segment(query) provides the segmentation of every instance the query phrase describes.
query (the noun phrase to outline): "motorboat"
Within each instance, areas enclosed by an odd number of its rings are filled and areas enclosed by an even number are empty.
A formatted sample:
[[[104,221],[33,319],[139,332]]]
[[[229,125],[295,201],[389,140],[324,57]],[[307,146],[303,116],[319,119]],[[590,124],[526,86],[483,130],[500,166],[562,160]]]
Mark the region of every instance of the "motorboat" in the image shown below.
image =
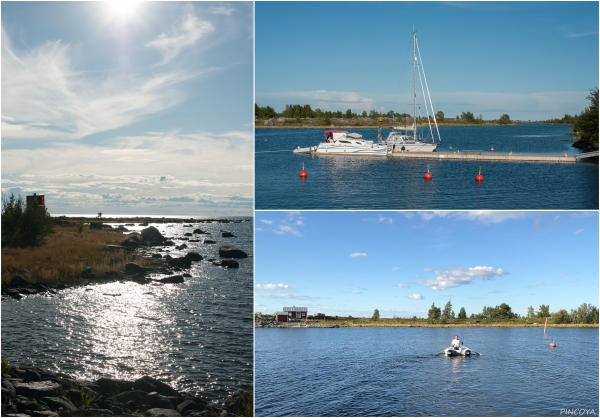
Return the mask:
[[[387,145],[376,144],[372,141],[362,139],[362,135],[356,133],[352,133],[342,130],[327,130],[324,132],[325,142],[321,143],[316,146],[302,148],[300,147],[294,150],[294,153],[299,154],[339,155],[369,155],[386,156],[388,149]]]
[[[449,347],[444,350],[444,354],[447,356],[470,356],[472,352],[469,348],[462,346],[458,347],[454,347],[452,346],[450,347]]]
[[[428,87],[417,41],[416,32],[413,30],[413,92],[412,90],[413,106],[412,122],[408,127],[408,120],[406,127],[394,126],[384,141],[380,131],[378,134],[378,143],[387,145],[392,153],[401,152],[434,152],[441,142],[437,121],[430,96]],[[417,104],[417,77],[420,81],[423,97],[423,103],[425,103],[426,117],[428,129],[424,128],[417,129],[417,109],[421,109],[421,106]],[[426,137],[423,133],[429,131]]]

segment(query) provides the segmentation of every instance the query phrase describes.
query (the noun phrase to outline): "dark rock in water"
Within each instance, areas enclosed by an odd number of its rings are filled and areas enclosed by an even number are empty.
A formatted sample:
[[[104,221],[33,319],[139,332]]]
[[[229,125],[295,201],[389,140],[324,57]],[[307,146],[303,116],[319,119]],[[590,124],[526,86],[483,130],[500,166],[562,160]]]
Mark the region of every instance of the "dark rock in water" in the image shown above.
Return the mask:
[[[206,234],[208,233],[200,229],[195,229],[193,232],[193,234]]]
[[[188,273],[185,273],[181,275],[185,278],[193,277],[192,275]]]
[[[191,239],[189,240],[190,244],[192,242],[200,242],[200,240],[196,239]]]
[[[131,237],[126,239],[122,242],[122,246],[129,248],[135,248],[139,246],[140,244],[139,240],[133,239],[138,237]]]
[[[114,229],[117,231],[122,232],[127,232],[130,230],[125,227],[126,226],[121,225]]]
[[[158,229],[153,226],[149,226],[149,227],[143,229],[141,233],[142,238],[147,241],[150,241],[155,238],[159,238],[161,241],[165,239]]]
[[[149,376],[144,376],[138,379],[133,382],[134,389],[149,392],[156,392],[162,395],[167,396],[179,396],[178,392],[170,386],[153,378]]]
[[[20,275],[16,275],[18,276],[13,277],[9,283],[9,287],[25,287],[29,285],[30,283]]]
[[[182,283],[185,281],[184,280],[183,276],[179,275],[174,275],[176,276],[171,276],[156,280],[162,283]]]
[[[96,381],[96,385],[99,386],[102,392],[110,394],[116,391],[121,392],[132,390],[135,382],[119,379],[104,378],[100,378]]]
[[[182,267],[189,268],[191,265],[191,260],[188,259],[184,257],[179,257],[177,258],[172,258],[168,260],[168,265],[171,267]]]
[[[224,267],[231,268],[239,268],[239,264],[238,261],[234,260],[222,260],[220,265]]]
[[[155,237],[150,241],[150,245],[153,246],[158,246],[163,245],[163,239],[162,239],[158,237]]]
[[[145,274],[147,269],[135,263],[127,263],[125,267],[125,270],[127,274],[139,274],[137,273]]]
[[[85,279],[94,279],[96,276],[95,270],[91,267],[87,267],[81,274],[81,277]]]
[[[9,291],[9,296],[13,298],[18,300],[22,298],[23,296],[17,292],[13,293],[10,293],[12,289],[10,290]]]
[[[151,258],[162,258],[162,255],[158,253],[153,253],[155,254],[152,254]]]
[[[247,258],[248,256],[245,252],[241,250],[234,246],[221,246],[219,250],[219,256],[225,258]]]
[[[131,279],[133,281],[140,284],[146,284],[148,281],[144,274],[142,273],[137,273],[132,276]]]
[[[64,411],[73,411],[77,410],[74,404],[64,396],[58,397],[43,397],[41,400],[48,405],[52,409],[57,410],[62,407]]]
[[[162,242],[163,247],[164,246],[173,246],[176,244],[173,241],[169,240]]]
[[[188,252],[185,257],[187,259],[191,261],[202,261],[203,259],[203,257],[197,252],[195,251],[191,251],[193,252]]]
[[[47,287],[42,284],[38,282],[35,282],[31,284],[37,291],[41,293],[42,292],[46,292],[48,291]]]
[[[171,403],[167,397],[156,392],[152,392],[147,395],[146,401],[146,405],[151,408],[174,409]]]
[[[195,411],[200,411],[204,410],[206,405],[201,405],[193,401],[188,399],[177,405],[177,411],[183,415],[185,415],[188,411],[197,410]]]
[[[41,382],[18,383],[14,384],[16,394],[31,398],[35,398],[38,399],[45,396],[55,396],[58,392],[62,390],[62,386],[58,383],[50,381],[39,381]]]
[[[101,222],[90,222],[90,226],[89,224],[90,229],[102,229],[103,225],[103,223]]]
[[[169,260],[173,258],[171,255],[167,254],[162,258]]]
[[[183,234],[185,235],[183,236],[190,237],[188,236],[193,236],[193,234],[188,232]]]
[[[182,415],[174,409],[170,409],[152,408],[145,412],[143,416],[152,417],[181,417]]]
[[[42,380],[40,374],[35,371],[31,370],[26,370],[23,378],[24,380],[24,382],[35,382],[40,381]]]
[[[37,294],[37,290],[34,288],[19,288],[18,291],[23,295],[32,295]]]
[[[206,244],[216,244],[216,241],[212,240],[205,239],[203,243]]]
[[[178,246],[176,246],[176,249],[180,250],[183,249],[188,248],[186,244],[184,244],[186,243],[182,244]]]
[[[232,233],[228,231],[224,231],[223,233],[222,231],[222,237],[234,237],[236,236]]]

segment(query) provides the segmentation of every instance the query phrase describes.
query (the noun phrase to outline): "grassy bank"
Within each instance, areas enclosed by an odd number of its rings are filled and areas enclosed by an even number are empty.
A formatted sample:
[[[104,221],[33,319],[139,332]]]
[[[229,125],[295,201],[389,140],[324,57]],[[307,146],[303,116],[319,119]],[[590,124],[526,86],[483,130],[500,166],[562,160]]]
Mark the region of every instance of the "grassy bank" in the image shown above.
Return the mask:
[[[54,234],[49,235],[41,246],[24,248],[2,248],[2,255],[1,279],[3,284],[7,284],[16,275],[22,274],[29,282],[40,282],[46,284],[59,283],[74,283],[80,281],[80,276],[84,269],[91,266],[96,272],[97,277],[107,272],[124,270],[126,263],[133,261],[145,267],[149,262],[139,256],[121,251],[109,250],[106,245],[120,245],[125,237],[121,232],[106,230],[90,230],[88,226],[67,225],[56,226]],[[21,273],[21,269],[27,269],[29,273]]]

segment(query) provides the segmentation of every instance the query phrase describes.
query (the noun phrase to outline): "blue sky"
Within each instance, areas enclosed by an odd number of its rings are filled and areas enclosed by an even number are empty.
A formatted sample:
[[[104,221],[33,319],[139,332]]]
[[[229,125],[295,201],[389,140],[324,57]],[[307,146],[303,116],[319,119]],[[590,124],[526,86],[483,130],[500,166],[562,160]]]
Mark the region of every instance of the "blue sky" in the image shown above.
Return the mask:
[[[506,112],[512,119],[541,120],[580,113],[589,103],[586,97],[591,89],[599,85],[598,2],[256,2],[256,102],[261,106],[269,105],[280,111],[288,104],[306,104],[326,110],[367,110],[409,112],[406,103],[413,103],[406,93],[412,89],[411,34],[414,25],[434,107],[452,118],[467,110],[486,119],[496,119]]]
[[[253,206],[253,115],[253,3],[247,2],[2,2],[2,191],[7,192],[45,194],[47,207],[52,214],[88,213],[170,215],[251,215]]]
[[[550,305],[551,312],[576,308],[585,302],[598,306],[598,212],[535,212],[485,211],[463,212],[269,212],[257,211],[255,217],[255,312],[272,313],[286,306],[307,306],[310,313],[321,312],[331,315],[371,316],[376,307],[383,317],[425,317],[432,303],[442,308],[450,299],[456,313],[464,306],[468,315],[481,312],[483,307],[508,303],[515,313],[525,315],[530,304],[537,310],[541,304]]]

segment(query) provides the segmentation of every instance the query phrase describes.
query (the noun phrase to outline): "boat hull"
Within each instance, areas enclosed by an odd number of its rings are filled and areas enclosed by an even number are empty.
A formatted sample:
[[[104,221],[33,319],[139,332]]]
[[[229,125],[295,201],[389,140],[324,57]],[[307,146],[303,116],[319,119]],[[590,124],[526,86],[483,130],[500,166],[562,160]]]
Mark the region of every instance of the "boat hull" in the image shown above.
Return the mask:
[[[449,347],[444,350],[444,354],[449,357],[456,356],[469,356],[471,355],[471,351],[469,348],[465,347],[461,347],[457,349],[453,347]]]
[[[317,154],[330,155],[375,155],[386,156],[388,150],[387,146],[378,145],[374,145],[370,147],[357,147],[324,143],[325,144],[319,144],[314,152]]]

